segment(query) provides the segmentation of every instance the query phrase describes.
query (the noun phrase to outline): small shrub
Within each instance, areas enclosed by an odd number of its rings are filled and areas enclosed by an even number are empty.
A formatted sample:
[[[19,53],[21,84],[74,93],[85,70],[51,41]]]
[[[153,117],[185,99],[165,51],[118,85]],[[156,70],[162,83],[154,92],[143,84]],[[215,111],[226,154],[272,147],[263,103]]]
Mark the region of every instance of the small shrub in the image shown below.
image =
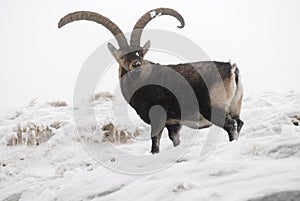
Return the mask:
[[[138,131],[136,130],[132,133],[125,129],[117,129],[117,128],[112,122],[106,124],[102,127],[103,135],[102,142],[106,142],[108,141],[112,143],[118,143],[125,144],[129,142],[133,139],[138,135],[139,135]]]
[[[14,120],[19,117],[23,114],[22,110],[18,110],[10,114],[9,118],[10,120]]]
[[[48,102],[48,104],[54,107],[65,107],[69,105],[64,101],[55,101],[53,102]]]
[[[55,131],[56,130],[61,128],[63,124],[59,121],[55,121],[49,125],[40,125],[33,122],[28,122],[22,126],[21,123],[18,123],[12,132],[12,135],[10,135],[6,142],[7,146],[13,146],[18,144],[22,144],[27,146],[31,145],[35,145],[37,146],[42,142],[46,141],[54,135]]]
[[[101,99],[109,101],[114,99],[114,95],[109,92],[99,92],[97,93],[88,100],[91,102],[96,101]]]
[[[33,98],[30,102],[29,101],[28,107],[34,107],[38,102],[38,97]]]

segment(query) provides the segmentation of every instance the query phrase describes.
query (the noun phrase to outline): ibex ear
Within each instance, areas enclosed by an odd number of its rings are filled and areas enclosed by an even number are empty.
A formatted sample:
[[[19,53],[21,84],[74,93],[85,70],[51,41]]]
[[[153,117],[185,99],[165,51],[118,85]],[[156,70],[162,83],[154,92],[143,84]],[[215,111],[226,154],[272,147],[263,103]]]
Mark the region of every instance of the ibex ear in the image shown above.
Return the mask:
[[[150,48],[151,44],[149,40],[148,40],[144,46],[143,45],[143,50],[142,51],[144,57],[145,55],[148,51]]]
[[[116,60],[118,58],[117,51],[117,49],[110,43],[108,43],[108,48],[111,53],[115,58]]]

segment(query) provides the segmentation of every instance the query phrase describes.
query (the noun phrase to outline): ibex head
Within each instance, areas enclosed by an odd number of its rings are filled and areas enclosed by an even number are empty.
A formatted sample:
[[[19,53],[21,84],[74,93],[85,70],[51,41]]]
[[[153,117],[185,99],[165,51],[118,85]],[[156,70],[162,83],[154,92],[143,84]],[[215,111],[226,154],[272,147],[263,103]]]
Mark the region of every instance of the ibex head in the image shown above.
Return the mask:
[[[136,68],[140,67],[145,64],[144,57],[150,47],[150,41],[147,41],[145,45],[141,48],[136,48],[134,49],[131,47],[117,49],[110,43],[108,43],[108,48],[116,60],[119,64],[120,68],[119,67],[120,75],[121,76],[122,76],[122,72],[120,71],[124,71],[126,72],[134,70]]]
[[[140,46],[140,40],[143,28],[154,18],[158,16],[165,15],[169,15],[174,17],[178,19],[181,24],[179,28],[184,28],[184,19],[179,13],[172,9],[168,8],[159,8],[150,11],[146,13],[138,20],[133,29],[131,36],[130,45],[128,43],[124,34],[118,26],[113,22],[109,19],[97,13],[86,11],[80,11],[68,14],[60,20],[58,26],[59,28],[71,22],[81,20],[87,20],[96,22],[102,25],[108,29],[112,33],[116,39],[120,48],[118,49],[108,42],[108,48],[116,60],[119,64],[119,75],[120,77],[124,74],[137,68],[145,64],[144,57],[150,47],[150,41],[147,41],[143,47]]]

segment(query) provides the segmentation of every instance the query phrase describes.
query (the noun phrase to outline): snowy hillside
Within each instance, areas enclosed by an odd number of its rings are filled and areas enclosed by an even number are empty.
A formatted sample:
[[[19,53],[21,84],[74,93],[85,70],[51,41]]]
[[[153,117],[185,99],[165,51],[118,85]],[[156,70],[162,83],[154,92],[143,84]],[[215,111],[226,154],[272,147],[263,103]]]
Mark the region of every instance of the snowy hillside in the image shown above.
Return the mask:
[[[87,105],[77,108],[73,108],[63,101],[56,101],[49,103],[40,103],[34,100],[26,107],[11,110],[0,115],[0,200],[107,200],[158,200],[162,201],[177,200],[228,200],[232,201],[249,200],[300,200],[300,126],[296,126],[300,120],[300,94],[295,92],[289,92],[284,94],[268,93],[246,97],[243,104],[242,118],[245,123],[238,141],[229,144],[227,134],[222,130],[214,127],[217,142],[212,151],[206,157],[200,158],[201,149],[211,131],[207,129],[197,131],[186,128],[182,128],[181,137],[182,144],[178,147],[173,148],[165,130],[161,142],[161,150],[159,154],[151,155],[150,151],[149,126],[143,123],[136,115],[133,110],[129,110],[130,121],[116,121],[112,111],[112,104],[121,104],[120,99],[112,102],[113,98],[107,93],[101,93],[89,100]],[[89,121],[85,110],[88,105],[94,109],[93,114],[97,119],[97,124]],[[75,124],[73,115],[76,111],[79,116],[80,124]]]

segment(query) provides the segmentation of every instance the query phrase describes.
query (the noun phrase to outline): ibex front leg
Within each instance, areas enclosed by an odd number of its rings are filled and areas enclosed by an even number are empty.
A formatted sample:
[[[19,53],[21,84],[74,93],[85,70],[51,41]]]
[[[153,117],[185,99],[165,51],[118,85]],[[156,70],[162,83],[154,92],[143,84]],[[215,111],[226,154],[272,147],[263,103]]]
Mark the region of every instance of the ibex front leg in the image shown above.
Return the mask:
[[[149,116],[151,121],[151,134],[152,144],[151,153],[154,154],[159,152],[160,139],[164,128],[166,123],[166,114],[165,109],[158,105],[152,106],[149,112]]]
[[[162,130],[157,133],[156,133],[152,135],[152,132],[151,135],[152,143],[151,152],[152,154],[159,153],[159,149],[161,136],[163,131],[163,128]]]

